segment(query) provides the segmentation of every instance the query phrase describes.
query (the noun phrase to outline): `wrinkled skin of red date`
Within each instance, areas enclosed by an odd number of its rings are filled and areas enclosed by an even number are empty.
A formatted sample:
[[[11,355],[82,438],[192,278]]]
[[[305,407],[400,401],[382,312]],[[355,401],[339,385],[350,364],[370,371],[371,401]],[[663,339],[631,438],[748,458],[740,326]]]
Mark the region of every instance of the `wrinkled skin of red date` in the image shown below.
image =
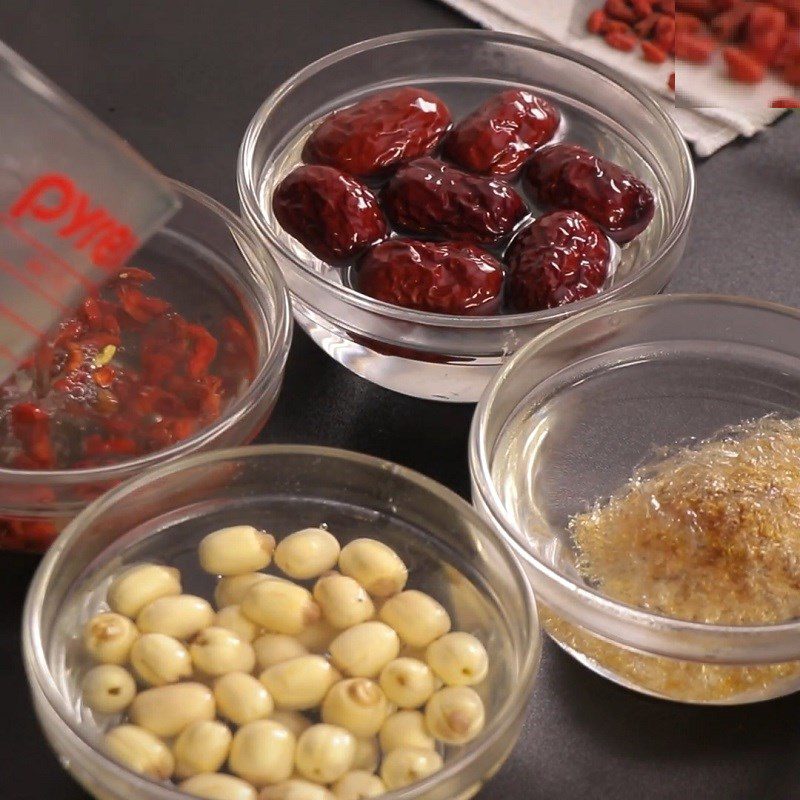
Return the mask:
[[[509,272],[506,284],[506,301],[514,311],[523,312],[553,308],[595,295],[600,291],[607,276],[610,259],[610,244],[598,225],[578,211],[556,211],[541,217],[521,231],[513,241],[506,256]]]
[[[553,207],[579,210],[603,228],[610,237],[620,244],[625,244],[640,234],[653,219],[655,208],[654,196],[648,186],[620,166],[599,157],[579,145],[557,144],[543,148],[534,154],[525,168],[525,176],[539,202]]]
[[[400,168],[384,189],[382,198],[384,210],[395,224],[415,233],[446,237],[453,239],[478,242],[494,242],[509,234],[528,211],[519,194],[504,181],[471,175],[432,158],[422,158]]]
[[[351,106],[334,112],[323,120],[307,141],[303,155],[304,161],[332,166],[354,175],[367,176],[378,174],[400,163],[429,154],[434,150],[451,124],[451,115],[445,103],[433,92],[413,87],[403,87],[378,92]]]
[[[491,98],[456,125],[445,141],[444,148],[445,155],[461,167],[480,174],[507,175],[516,172],[536,148],[550,141],[560,124],[560,112],[550,102],[528,91],[520,89],[510,89]]]
[[[391,239],[375,246],[363,258],[357,274],[358,289],[368,296],[399,306],[424,311],[457,315],[489,315],[498,311],[504,278],[502,266],[494,257],[474,244],[466,242],[428,242],[406,239]]]
[[[333,168],[322,166],[300,166],[283,179],[274,192],[272,202],[276,218],[285,230],[322,260],[334,261],[358,254],[387,235],[387,226],[384,216],[373,193],[360,181]]]

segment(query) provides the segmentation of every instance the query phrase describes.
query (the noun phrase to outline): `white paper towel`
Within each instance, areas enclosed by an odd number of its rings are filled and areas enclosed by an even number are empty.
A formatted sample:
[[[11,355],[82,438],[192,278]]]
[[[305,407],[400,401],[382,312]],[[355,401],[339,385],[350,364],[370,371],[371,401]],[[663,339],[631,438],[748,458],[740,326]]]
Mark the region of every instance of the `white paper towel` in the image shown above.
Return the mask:
[[[574,48],[633,77],[644,86],[664,98],[664,104],[697,154],[702,157],[710,155],[739,136],[753,136],[785,112],[764,107],[741,110],[707,107],[690,108],[677,105],[667,85],[668,76],[674,69],[674,64],[669,62],[659,66],[643,61],[637,53],[623,53],[608,47],[601,38],[587,34],[584,21],[592,9],[598,7],[596,0],[442,0],[486,28],[548,38]],[[703,87],[705,97],[696,91],[689,99],[693,105],[703,106],[707,101],[710,107],[720,95],[722,81],[709,79],[709,69],[687,66],[686,70],[699,70],[687,84]],[[766,86],[761,93],[773,91],[772,97],[788,93]]]

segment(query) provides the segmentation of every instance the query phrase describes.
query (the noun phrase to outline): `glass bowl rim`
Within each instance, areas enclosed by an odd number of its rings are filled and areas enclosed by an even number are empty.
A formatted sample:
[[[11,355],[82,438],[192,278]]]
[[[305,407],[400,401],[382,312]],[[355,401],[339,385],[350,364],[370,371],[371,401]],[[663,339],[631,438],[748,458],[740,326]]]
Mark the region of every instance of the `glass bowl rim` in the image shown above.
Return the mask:
[[[541,654],[541,634],[533,591],[519,560],[508,543],[498,536],[472,505],[450,489],[421,473],[382,458],[344,449],[311,445],[269,444],[244,446],[194,454],[135,476],[117,485],[90,504],[72,520],[45,554],[35,573],[25,599],[22,622],[23,656],[28,682],[32,690],[42,695],[47,704],[46,711],[54,713],[67,730],[71,740],[83,748],[88,758],[99,760],[103,767],[124,770],[128,784],[150,800],[184,800],[190,796],[176,787],[157,783],[125,768],[101,750],[97,749],[75,722],[75,716],[53,678],[46,655],[47,643],[43,641],[40,614],[47,588],[59,565],[60,556],[66,545],[79,541],[85,522],[113,508],[118,498],[176,471],[233,459],[254,459],[263,456],[293,455],[335,458],[389,471],[439,498],[481,527],[482,533],[496,544],[512,577],[525,611],[517,624],[527,626],[521,638],[529,645],[519,652],[520,676],[498,711],[475,740],[468,744],[438,772],[413,785],[382,794],[387,800],[414,800],[421,793],[446,780],[455,779],[458,772],[473,763],[503,736],[524,711],[537,675]]]
[[[478,29],[437,28],[406,31],[367,39],[337,50],[316,60],[291,76],[264,100],[249,123],[240,146],[237,159],[237,182],[240,204],[247,219],[252,222],[275,250],[308,279],[331,292],[341,301],[367,311],[402,321],[443,328],[502,329],[519,325],[554,323],[613,300],[622,292],[637,286],[663,262],[678,244],[690,223],[696,196],[696,172],[689,147],[673,119],[650,92],[641,88],[618,71],[565,46],[523,35]],[[262,131],[266,126],[275,106],[297,85],[312,79],[328,67],[354,56],[381,47],[454,35],[520,46],[550,54],[580,64],[614,83],[634,98],[670,132],[678,149],[687,186],[674,224],[655,254],[626,280],[607,291],[560,308],[493,316],[477,316],[442,314],[404,308],[368,297],[351,288],[333,283],[302,263],[264,221],[258,198],[258,186],[253,174],[254,155]]]
[[[497,394],[501,391],[508,376],[530,355],[556,339],[568,336],[573,329],[588,321],[642,307],[708,303],[757,309],[792,318],[800,322],[800,309],[777,303],[741,296],[706,293],[677,293],[625,299],[593,310],[585,311],[546,330],[519,349],[506,361],[489,383],[476,408],[469,436],[469,467],[474,489],[485,506],[492,524],[520,557],[555,594],[571,605],[590,612],[590,617],[578,623],[608,641],[637,649],[645,649],[632,641],[619,642],[623,635],[614,623],[646,631],[654,636],[652,652],[668,657],[726,662],[735,658],[761,660],[768,664],[800,658],[800,643],[796,640],[800,629],[800,620],[762,625],[729,625],[694,622],[647,611],[615,600],[558,572],[528,550],[524,544],[525,536],[508,517],[491,475],[491,457],[487,441],[487,429]],[[701,651],[708,648],[709,639],[717,640],[727,650],[721,655]],[[759,658],[759,649],[765,646],[774,646],[783,655]],[[752,641],[740,645],[742,639]]]
[[[242,257],[264,280],[264,287],[269,288],[269,295],[275,302],[275,331],[266,353],[253,378],[246,388],[214,423],[169,447],[106,466],[75,469],[39,470],[0,468],[0,483],[7,485],[37,483],[65,486],[91,482],[113,481],[191,452],[206,443],[214,440],[248,414],[256,400],[269,390],[277,375],[281,373],[287,359],[292,336],[292,319],[290,295],[281,272],[272,255],[255,234],[248,224],[212,197],[182,182],[168,178],[169,186],[179,194],[195,201],[211,214],[220,218],[231,230],[237,239],[245,242],[248,251],[242,249]],[[254,287],[250,292],[257,302],[262,316],[265,311],[263,299]],[[257,262],[247,251],[260,255]],[[170,230],[169,220],[163,229]],[[259,263],[262,257],[269,266]]]

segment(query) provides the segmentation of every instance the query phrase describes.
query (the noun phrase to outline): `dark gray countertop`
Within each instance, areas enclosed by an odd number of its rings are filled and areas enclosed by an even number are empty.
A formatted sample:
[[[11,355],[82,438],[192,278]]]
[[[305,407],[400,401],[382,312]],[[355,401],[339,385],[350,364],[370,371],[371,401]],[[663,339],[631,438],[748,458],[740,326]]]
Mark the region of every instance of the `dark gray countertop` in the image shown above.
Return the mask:
[[[135,2],[50,1],[0,4],[0,36],[107,122],[166,173],[194,185],[236,209],[234,163],[241,136],[256,107],[275,86],[310,61],[341,46],[376,35],[413,28],[469,25],[460,16],[429,0],[139,0]],[[800,796],[800,695],[751,707],[708,709],[681,706],[639,697],[592,675],[548,642],[522,741],[504,769],[482,794],[482,799],[529,800],[541,798],[787,798]],[[790,115],[751,141],[738,142],[698,165],[699,193],[696,218],[685,259],[669,290],[744,294],[800,306],[800,114]],[[419,469],[465,495],[468,491],[465,444],[472,407],[423,403],[370,386],[333,362],[298,332],[292,349],[285,389],[264,441],[316,442],[364,451]],[[18,619],[35,559],[3,554],[3,585],[0,612],[0,739],[0,784],[7,800],[63,800],[86,797],[51,756],[33,718],[19,656]]]

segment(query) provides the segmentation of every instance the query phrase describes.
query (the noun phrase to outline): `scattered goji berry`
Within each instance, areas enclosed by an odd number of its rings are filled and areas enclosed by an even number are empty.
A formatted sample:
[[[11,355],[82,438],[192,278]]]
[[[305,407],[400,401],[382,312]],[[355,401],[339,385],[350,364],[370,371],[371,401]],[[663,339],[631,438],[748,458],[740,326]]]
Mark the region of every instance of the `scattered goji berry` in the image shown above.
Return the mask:
[[[778,109],[800,109],[800,98],[792,97],[781,97],[774,99],[771,103],[771,107]]]
[[[644,59],[649,62],[658,64],[662,63],[666,60],[667,56],[666,52],[652,42],[648,41],[642,41],[641,44]]]
[[[587,29],[590,33],[597,34],[602,31],[607,19],[606,15],[602,9],[597,9],[589,15],[587,22]]]
[[[709,37],[684,33],[677,31],[675,38],[675,56],[680,59],[694,63],[706,63],[709,59],[716,47],[715,41]]]
[[[739,82],[748,83],[757,83],[763,80],[765,72],[765,66],[755,58],[739,48],[733,47],[726,47],[723,51],[723,56],[728,68],[728,74],[731,79]]]
[[[630,52],[635,49],[638,41],[637,37],[631,34],[613,32],[606,34],[605,39],[606,43],[613,48],[625,52]]]

